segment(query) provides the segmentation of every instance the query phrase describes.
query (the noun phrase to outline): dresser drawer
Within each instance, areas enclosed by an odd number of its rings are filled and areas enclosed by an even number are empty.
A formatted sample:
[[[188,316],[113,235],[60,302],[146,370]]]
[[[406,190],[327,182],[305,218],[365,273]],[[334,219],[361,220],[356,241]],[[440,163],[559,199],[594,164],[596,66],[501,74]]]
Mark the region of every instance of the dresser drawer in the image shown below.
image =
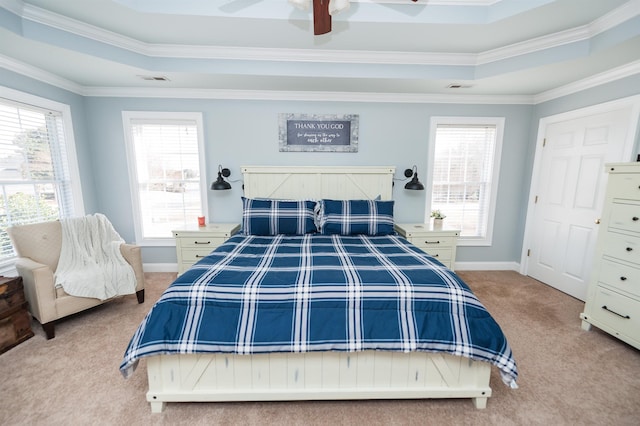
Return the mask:
[[[636,237],[615,232],[606,232],[603,237],[604,241],[604,256],[606,257],[618,259],[628,262],[640,264],[640,237]]]
[[[613,228],[640,233],[640,204],[626,203],[620,203],[618,202],[611,205],[611,212],[609,220],[609,228]]]
[[[597,287],[593,307],[591,311],[591,315],[593,319],[613,329],[618,333],[628,336],[636,340],[640,340],[640,302],[610,290],[601,287]]]
[[[611,174],[609,177],[610,183],[609,181],[608,189],[609,193],[612,198],[616,198],[634,200],[640,200],[640,174],[636,173],[621,173],[619,174]]]
[[[605,285],[636,296],[640,296],[640,270],[636,268],[624,265],[619,263],[606,260],[601,261],[601,267],[599,275],[599,282]]]

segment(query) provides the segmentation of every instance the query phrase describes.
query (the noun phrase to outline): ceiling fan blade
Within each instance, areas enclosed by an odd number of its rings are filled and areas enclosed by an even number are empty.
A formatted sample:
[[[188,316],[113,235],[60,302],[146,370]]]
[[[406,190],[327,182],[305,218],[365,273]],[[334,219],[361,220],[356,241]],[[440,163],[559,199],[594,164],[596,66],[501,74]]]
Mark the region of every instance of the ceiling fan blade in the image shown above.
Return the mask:
[[[325,34],[331,32],[332,26],[331,16],[329,12],[329,0],[313,0],[314,33],[314,35],[320,35]]]

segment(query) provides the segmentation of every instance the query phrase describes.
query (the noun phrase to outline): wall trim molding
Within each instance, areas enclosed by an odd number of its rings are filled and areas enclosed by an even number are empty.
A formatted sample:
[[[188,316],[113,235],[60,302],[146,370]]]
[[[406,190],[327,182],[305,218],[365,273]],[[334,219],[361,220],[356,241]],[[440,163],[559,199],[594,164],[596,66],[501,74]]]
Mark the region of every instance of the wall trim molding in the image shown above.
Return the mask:
[[[338,51],[322,49],[247,48],[220,46],[158,44],[148,43],[70,18],[43,9],[17,0],[2,0],[12,12],[24,19],[102,43],[127,50],[141,55],[154,57],[175,58],[229,59],[283,61],[313,61],[347,63],[401,64],[424,65],[480,65],[524,55],[571,43],[587,40],[616,26],[635,16],[637,12],[638,3],[631,2],[616,9],[591,23],[571,29],[478,53],[465,53],[401,52],[369,51]]]
[[[585,90],[609,83],[618,80],[635,75],[640,73],[640,60],[638,60],[593,76],[589,77],[549,91],[543,92],[533,97],[533,103],[538,104]]]
[[[535,105],[635,75],[640,73],[640,61],[636,61],[573,83],[535,95],[471,95],[449,94],[391,93],[283,91],[174,88],[108,87],[94,87],[82,86],[49,72],[0,54],[0,67],[16,73],[71,92],[82,96],[95,97],[167,98],[253,100],[276,101],[308,101],[353,102],[404,103],[495,104],[512,104]]]

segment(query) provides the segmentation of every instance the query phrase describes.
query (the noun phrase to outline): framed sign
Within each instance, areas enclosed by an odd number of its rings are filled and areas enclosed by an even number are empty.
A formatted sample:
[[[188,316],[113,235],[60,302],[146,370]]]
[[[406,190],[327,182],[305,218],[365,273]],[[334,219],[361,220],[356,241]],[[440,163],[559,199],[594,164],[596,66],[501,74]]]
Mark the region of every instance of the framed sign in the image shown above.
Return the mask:
[[[358,152],[358,140],[359,126],[357,114],[303,114],[281,113],[279,117],[279,151],[284,152],[299,151],[322,152]]]

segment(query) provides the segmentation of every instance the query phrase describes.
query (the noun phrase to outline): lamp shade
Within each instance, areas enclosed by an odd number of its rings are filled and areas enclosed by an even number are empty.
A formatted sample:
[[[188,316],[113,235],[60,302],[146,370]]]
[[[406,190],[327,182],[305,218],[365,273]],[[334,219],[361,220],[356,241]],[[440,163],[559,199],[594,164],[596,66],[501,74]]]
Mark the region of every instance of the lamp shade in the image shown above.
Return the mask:
[[[230,171],[227,167],[223,169],[220,165],[219,168],[217,179],[212,183],[211,188],[213,190],[226,190],[231,189],[230,183],[224,180],[223,176],[226,177],[230,176]]]
[[[404,188],[408,190],[424,190],[424,185],[419,181],[417,173],[417,167],[413,165],[413,169],[406,169],[404,173],[406,177],[411,177],[412,175],[412,179],[406,184]]]

